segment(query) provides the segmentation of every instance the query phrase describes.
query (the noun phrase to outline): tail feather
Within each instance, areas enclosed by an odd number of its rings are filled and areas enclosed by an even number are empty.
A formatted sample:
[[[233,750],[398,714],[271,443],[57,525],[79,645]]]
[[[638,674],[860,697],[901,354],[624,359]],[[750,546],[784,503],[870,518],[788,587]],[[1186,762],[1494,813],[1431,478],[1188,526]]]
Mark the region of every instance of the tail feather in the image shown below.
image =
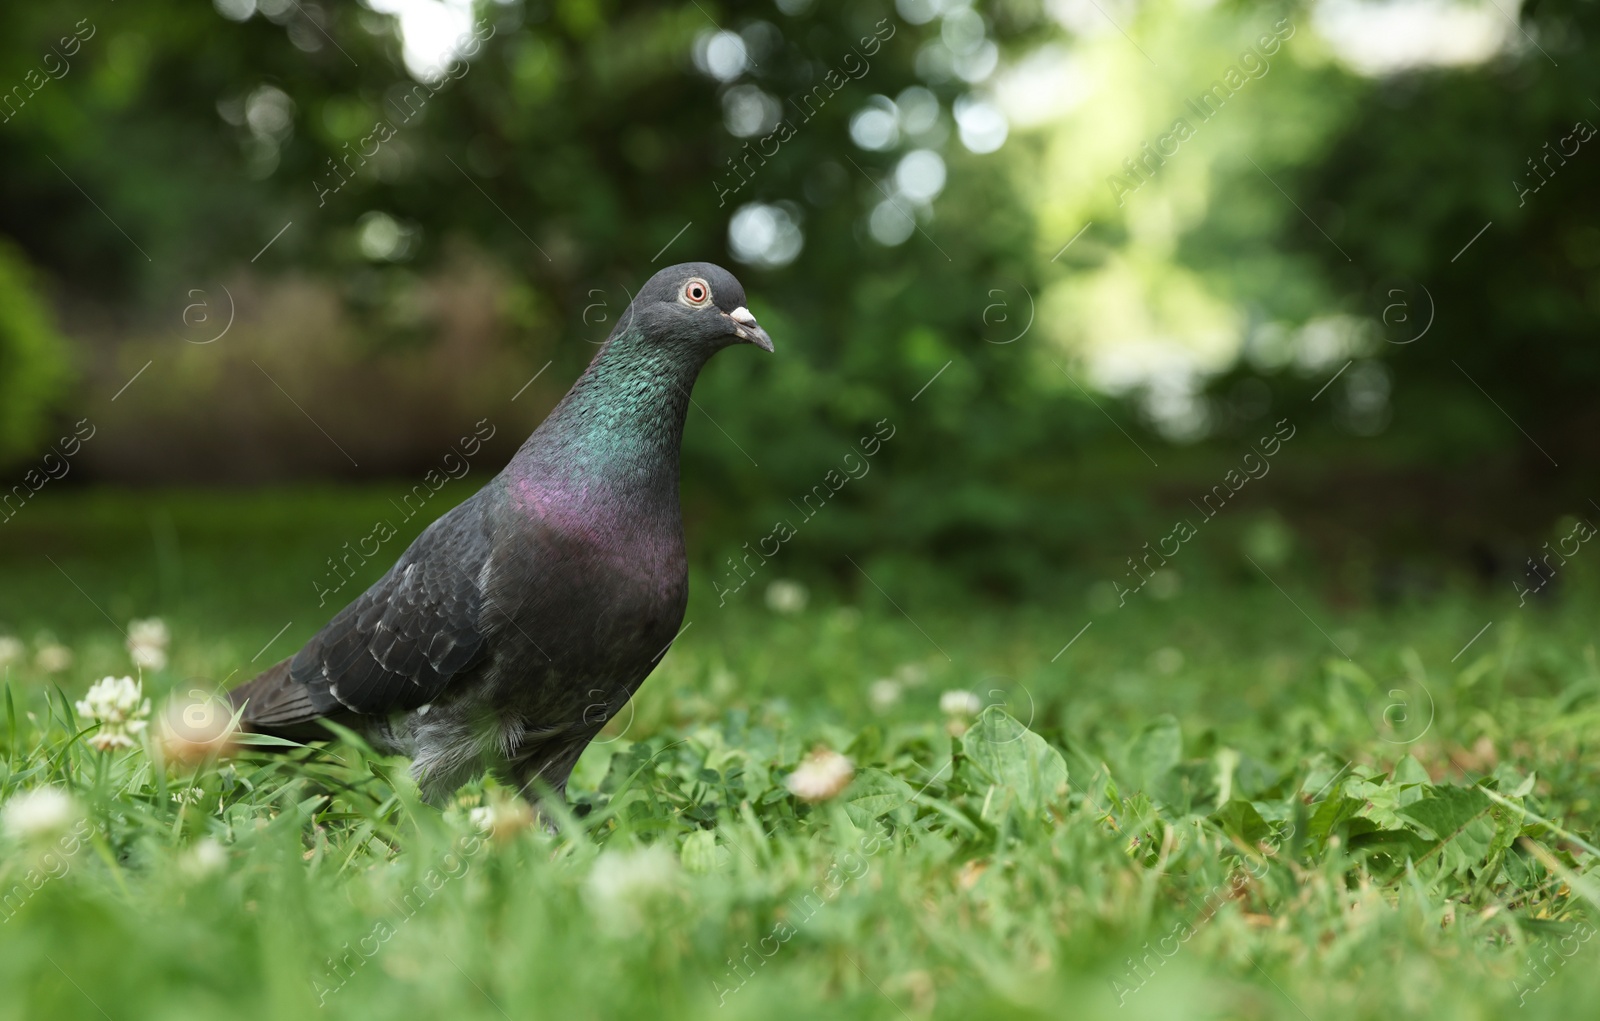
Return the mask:
[[[290,659],[285,659],[229,693],[230,701],[236,709],[243,707],[242,721],[249,730],[266,731],[309,723],[324,715],[314,706],[308,686],[294,681],[289,674]]]

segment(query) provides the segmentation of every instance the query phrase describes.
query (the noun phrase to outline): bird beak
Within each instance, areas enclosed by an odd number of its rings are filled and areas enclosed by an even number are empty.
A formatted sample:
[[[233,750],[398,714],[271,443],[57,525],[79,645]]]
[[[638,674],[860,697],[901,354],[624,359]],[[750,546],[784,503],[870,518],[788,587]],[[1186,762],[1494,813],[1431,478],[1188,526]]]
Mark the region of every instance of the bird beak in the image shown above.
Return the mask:
[[[762,329],[753,315],[745,306],[739,306],[730,313],[726,313],[735,325],[735,334],[740,340],[748,342],[770,353],[774,352],[774,345],[769,335]]]

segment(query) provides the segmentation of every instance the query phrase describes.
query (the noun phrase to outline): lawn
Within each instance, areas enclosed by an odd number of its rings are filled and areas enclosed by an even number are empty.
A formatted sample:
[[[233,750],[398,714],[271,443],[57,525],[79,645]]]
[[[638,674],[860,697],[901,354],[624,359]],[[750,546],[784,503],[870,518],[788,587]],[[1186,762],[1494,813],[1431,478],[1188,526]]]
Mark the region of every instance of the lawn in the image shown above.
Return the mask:
[[[419,803],[404,764],[349,743],[289,749],[247,745],[220,761],[173,756],[153,723],[128,746],[102,751],[73,706],[101,676],[134,674],[122,632],[136,618],[160,616],[170,632],[166,665],[142,678],[159,718],[168,695],[234,685],[310,636],[332,608],[316,605],[333,557],[371,531],[389,496],[379,489],[267,495],[46,493],[0,531],[0,633],[14,634],[0,734],[4,856],[0,866],[0,1018],[373,1018],[1102,1017],[1329,1018],[1583,1016],[1600,1000],[1600,947],[1587,948],[1600,898],[1595,841],[1600,784],[1592,738],[1600,719],[1595,586],[1582,576],[1541,606],[1489,595],[1336,610],[1287,567],[1269,580],[1219,571],[1118,602],[1087,582],[1050,605],[1013,605],[875,588],[767,605],[763,577],[724,607],[697,575],[686,630],[637,698],[581,760],[556,835],[533,824],[492,780],[470,786],[443,812]],[[850,757],[854,779],[838,796],[808,804],[784,782],[819,746]],[[395,544],[355,574],[345,598],[400,550]],[[48,785],[71,793],[65,805],[18,795]],[[60,645],[72,663],[39,663],[40,648]]]

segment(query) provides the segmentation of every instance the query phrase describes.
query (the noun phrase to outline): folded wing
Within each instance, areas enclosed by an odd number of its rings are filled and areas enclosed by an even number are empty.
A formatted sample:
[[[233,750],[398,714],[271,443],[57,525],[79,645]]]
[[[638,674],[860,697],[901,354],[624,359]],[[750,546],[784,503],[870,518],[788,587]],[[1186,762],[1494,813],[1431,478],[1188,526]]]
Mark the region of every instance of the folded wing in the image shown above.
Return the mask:
[[[479,663],[487,653],[482,618],[492,550],[482,500],[475,496],[434,522],[375,584],[340,612],[294,656],[230,693],[235,705],[246,704],[245,723],[274,728],[297,725],[343,711],[372,715],[416,708],[433,700],[455,679]]]

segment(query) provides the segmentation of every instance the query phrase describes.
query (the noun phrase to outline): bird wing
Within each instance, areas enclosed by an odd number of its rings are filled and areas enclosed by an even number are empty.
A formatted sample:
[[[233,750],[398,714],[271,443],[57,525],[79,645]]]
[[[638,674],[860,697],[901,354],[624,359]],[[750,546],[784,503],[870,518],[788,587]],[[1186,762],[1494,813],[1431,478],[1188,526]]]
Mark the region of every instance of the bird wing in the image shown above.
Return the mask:
[[[306,722],[344,710],[369,715],[416,708],[435,699],[453,679],[484,658],[486,631],[481,619],[492,551],[484,501],[475,496],[438,519],[424,531],[385,575],[339,613],[295,655],[234,692],[235,704],[250,700],[245,722],[282,726]]]

